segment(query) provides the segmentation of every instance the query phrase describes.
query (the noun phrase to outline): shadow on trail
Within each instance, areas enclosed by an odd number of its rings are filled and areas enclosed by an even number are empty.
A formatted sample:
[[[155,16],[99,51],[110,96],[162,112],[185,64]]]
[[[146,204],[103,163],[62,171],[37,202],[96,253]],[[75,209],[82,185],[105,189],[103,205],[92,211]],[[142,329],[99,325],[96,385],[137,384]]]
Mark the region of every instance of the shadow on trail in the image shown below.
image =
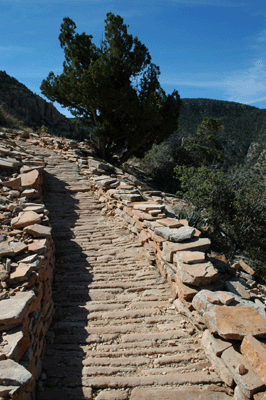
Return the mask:
[[[65,183],[46,171],[42,174],[44,178],[44,202],[49,212],[49,217],[52,227],[52,234],[56,250],[56,257],[53,288],[53,298],[55,305],[55,313],[53,322],[47,335],[47,340],[43,362],[43,371],[42,378],[47,378],[43,380],[43,387],[37,387],[36,400],[86,400],[82,390],[82,362],[84,355],[81,345],[85,346],[88,335],[86,329],[88,312],[84,307],[90,299],[88,287],[92,281],[91,266],[86,260],[86,256],[79,245],[71,240],[75,236],[72,231],[79,216],[76,212],[79,201],[72,196]]]

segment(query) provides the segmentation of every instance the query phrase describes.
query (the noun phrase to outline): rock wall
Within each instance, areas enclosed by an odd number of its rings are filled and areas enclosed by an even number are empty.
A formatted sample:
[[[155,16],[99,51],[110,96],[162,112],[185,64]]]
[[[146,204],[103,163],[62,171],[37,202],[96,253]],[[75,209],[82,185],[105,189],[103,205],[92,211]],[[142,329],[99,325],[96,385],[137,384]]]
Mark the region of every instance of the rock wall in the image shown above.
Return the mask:
[[[35,386],[42,372],[42,358],[45,346],[45,336],[51,323],[53,314],[52,285],[54,262],[54,250],[47,210],[42,202],[41,198],[43,159],[39,158],[28,152],[18,144],[18,134],[11,131],[6,131],[10,133],[0,133],[2,138],[0,150],[0,168],[1,172],[0,187],[1,228],[0,237],[0,347],[0,399],[15,399],[24,400],[33,399]]]

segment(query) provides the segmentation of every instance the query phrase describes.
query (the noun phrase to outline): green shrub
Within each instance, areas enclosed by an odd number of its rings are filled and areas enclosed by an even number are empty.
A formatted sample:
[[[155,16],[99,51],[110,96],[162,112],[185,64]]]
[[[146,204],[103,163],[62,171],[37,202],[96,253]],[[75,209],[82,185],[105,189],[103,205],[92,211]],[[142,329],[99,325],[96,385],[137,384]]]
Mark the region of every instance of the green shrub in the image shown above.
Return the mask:
[[[226,173],[222,170],[214,171],[205,166],[199,168],[182,166],[176,166],[175,171],[176,177],[179,179],[182,191],[177,193],[193,204],[197,212],[199,212],[209,225],[209,233],[214,243],[226,249],[228,254],[232,256],[236,251],[240,252],[250,259],[256,264],[256,268],[265,271],[266,247],[266,201],[265,188],[257,182],[250,176],[249,172],[241,168],[235,168]]]

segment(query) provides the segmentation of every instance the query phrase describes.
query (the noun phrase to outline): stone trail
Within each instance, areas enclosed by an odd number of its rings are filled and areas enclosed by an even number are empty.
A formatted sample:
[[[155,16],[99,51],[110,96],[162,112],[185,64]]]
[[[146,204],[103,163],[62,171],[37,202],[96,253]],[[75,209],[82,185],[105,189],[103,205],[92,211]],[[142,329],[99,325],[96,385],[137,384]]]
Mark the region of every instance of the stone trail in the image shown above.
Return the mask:
[[[126,229],[115,219],[110,220],[101,211],[103,206],[90,189],[90,182],[79,174],[78,166],[47,150],[47,167],[44,173],[45,189],[45,204],[48,209],[56,248],[56,266],[53,291],[55,306],[55,318],[47,337],[46,353],[43,362],[43,372],[38,385],[37,400],[71,399],[124,400],[151,399],[155,400],[174,399],[188,399],[223,400],[231,398],[211,366],[200,343],[200,339],[191,324],[177,312],[171,301],[171,290],[169,284],[162,278],[149,253],[136,236]],[[42,150],[34,148],[35,154]]]

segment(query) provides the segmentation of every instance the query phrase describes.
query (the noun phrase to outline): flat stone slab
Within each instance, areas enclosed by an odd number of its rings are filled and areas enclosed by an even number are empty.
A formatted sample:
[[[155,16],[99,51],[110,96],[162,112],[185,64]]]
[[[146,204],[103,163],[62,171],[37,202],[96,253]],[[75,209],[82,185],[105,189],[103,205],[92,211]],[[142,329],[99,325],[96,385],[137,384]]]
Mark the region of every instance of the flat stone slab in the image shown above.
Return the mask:
[[[30,225],[26,227],[25,227],[23,231],[32,235],[33,237],[38,238],[46,237],[50,237],[51,235],[52,228],[50,227],[38,224],[33,224],[35,225]]]
[[[11,257],[15,256],[20,253],[28,249],[28,245],[22,242],[5,241],[0,243],[0,255],[4,257],[4,256]]]
[[[232,397],[227,395],[226,393],[213,390],[202,390],[198,388],[180,388],[158,387],[152,388],[134,388],[130,397],[129,400],[191,400],[232,400]]]
[[[155,227],[155,233],[160,236],[172,242],[183,242],[184,240],[188,240],[192,238],[195,232],[195,228],[191,227],[184,226],[179,228],[161,227]]]
[[[34,169],[29,172],[25,173],[23,173],[19,176],[21,179],[21,185],[23,189],[32,188],[37,189],[40,183],[40,174],[38,170]]]
[[[5,186],[11,188],[15,190],[19,190],[21,186],[21,178],[19,177],[17,178],[11,179],[7,181],[2,182],[1,181],[0,186]]]
[[[170,228],[178,228],[183,226],[184,224],[180,221],[174,218],[163,218],[165,219],[160,219],[160,224]]]
[[[27,211],[25,212],[20,212],[19,215],[11,220],[11,227],[16,229],[17,228],[23,228],[29,225],[33,225],[32,224],[41,222],[41,218],[40,215],[33,211]]]
[[[207,285],[214,281],[218,278],[218,272],[213,266],[211,262],[207,262],[198,264],[186,264],[179,261],[177,268],[179,277],[183,283],[195,286]]]
[[[206,257],[204,252],[192,251],[186,251],[178,253],[177,259],[182,262],[188,264],[197,264],[203,262],[204,262]]]
[[[206,238],[193,238],[189,240],[190,241],[180,243],[166,242],[163,243],[163,248],[162,255],[165,260],[169,262],[173,262],[173,255],[178,252],[190,250],[191,251],[203,251],[203,252],[207,251],[211,243],[210,239]]]
[[[0,310],[0,331],[10,329],[17,325],[21,323],[25,315],[29,308],[29,306],[36,298],[35,294],[32,290],[27,292],[18,292],[13,296],[8,299],[1,300],[0,305],[1,305]]]
[[[241,352],[248,360],[253,367],[256,372],[265,384],[266,384],[266,341],[262,342],[258,340],[251,335],[247,335],[243,340],[240,348]]]
[[[266,338],[266,319],[261,316],[253,307],[237,306],[224,306],[214,305],[212,309],[208,310],[204,315],[204,321],[211,332],[215,332],[224,339],[242,340],[247,335],[251,334],[254,336],[262,338]]]

